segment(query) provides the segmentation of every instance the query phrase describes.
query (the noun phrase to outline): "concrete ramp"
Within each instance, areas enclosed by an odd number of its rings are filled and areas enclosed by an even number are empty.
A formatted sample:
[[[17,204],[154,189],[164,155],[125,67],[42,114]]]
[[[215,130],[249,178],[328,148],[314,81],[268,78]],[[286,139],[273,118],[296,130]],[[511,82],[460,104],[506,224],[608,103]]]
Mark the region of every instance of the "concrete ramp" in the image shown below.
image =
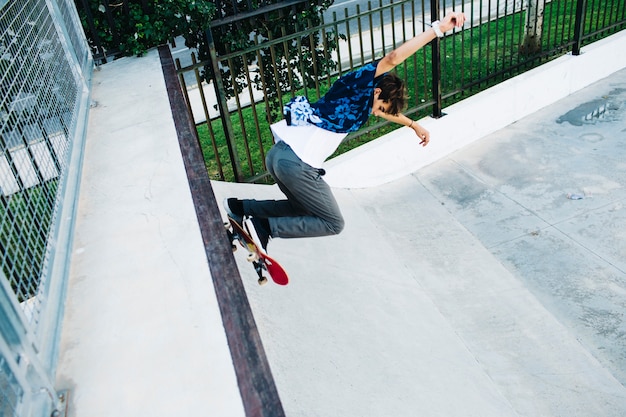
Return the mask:
[[[626,414],[624,315],[626,308],[626,248],[623,233],[626,227],[623,131],[626,109],[626,69],[609,78],[394,182],[370,188],[334,190],[347,222],[345,231],[336,237],[271,241],[269,250],[291,275],[292,283],[286,287],[257,285],[255,273],[240,254],[235,254],[287,416],[341,416],[346,417],[481,416],[622,416]],[[283,198],[276,186],[212,183],[217,197]],[[603,98],[606,109],[602,120],[585,115],[590,103]],[[567,198],[580,193],[580,200]]]
[[[621,416],[626,408],[626,390],[520,282],[411,175],[384,187],[360,190],[337,190],[336,195],[348,221],[345,231],[337,237],[271,241],[270,252],[291,274],[292,282],[288,287],[257,286],[254,272],[241,255],[236,256],[285,410],[288,416],[469,416]],[[235,195],[262,198],[281,197],[276,187],[213,183],[217,197]]]

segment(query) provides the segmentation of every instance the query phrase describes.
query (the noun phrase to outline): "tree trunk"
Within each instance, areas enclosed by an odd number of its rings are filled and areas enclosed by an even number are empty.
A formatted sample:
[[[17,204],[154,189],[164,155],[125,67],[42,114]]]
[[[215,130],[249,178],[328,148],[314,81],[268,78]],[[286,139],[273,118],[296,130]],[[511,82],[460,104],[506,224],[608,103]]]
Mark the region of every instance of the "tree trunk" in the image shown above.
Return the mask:
[[[528,0],[526,15],[525,30],[524,39],[520,48],[520,53],[524,55],[531,55],[541,50],[541,38],[545,4],[544,0]]]

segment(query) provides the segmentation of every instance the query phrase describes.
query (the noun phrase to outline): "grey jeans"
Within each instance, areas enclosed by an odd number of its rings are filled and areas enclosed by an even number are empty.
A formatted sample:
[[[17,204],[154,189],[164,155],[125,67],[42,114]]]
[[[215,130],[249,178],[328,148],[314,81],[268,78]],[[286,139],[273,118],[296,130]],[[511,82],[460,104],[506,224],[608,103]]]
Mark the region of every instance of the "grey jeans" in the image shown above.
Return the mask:
[[[244,214],[269,219],[272,237],[289,238],[323,236],[338,234],[344,229],[344,220],[337,203],[328,184],[322,178],[323,170],[312,167],[301,160],[285,142],[280,141],[271,148],[266,157],[266,166],[279,187],[286,196],[287,200],[243,200]]]

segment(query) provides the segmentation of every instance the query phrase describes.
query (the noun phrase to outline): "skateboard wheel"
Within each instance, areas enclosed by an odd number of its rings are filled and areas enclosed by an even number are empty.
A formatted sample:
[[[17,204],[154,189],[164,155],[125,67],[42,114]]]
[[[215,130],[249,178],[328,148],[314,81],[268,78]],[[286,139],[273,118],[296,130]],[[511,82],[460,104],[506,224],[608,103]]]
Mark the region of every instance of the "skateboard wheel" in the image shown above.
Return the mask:
[[[247,257],[247,261],[250,262],[254,262],[258,260],[259,258],[258,254],[254,253],[249,253]]]
[[[237,247],[236,245],[231,243],[232,251],[233,253],[237,251]]]
[[[267,277],[263,276],[258,279],[258,281],[259,285],[264,286],[262,285],[266,285],[268,281]]]

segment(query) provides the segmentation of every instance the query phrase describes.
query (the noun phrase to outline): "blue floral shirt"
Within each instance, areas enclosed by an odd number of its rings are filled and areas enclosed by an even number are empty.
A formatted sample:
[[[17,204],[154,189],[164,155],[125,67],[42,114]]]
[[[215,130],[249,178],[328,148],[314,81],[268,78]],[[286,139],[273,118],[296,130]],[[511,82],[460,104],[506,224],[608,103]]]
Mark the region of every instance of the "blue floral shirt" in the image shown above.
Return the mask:
[[[311,117],[310,122],[323,129],[339,133],[346,133],[358,130],[368,119],[373,102],[373,91],[381,76],[374,78],[378,62],[374,62],[366,65],[355,71],[346,74],[337,80],[326,94],[315,103],[310,104],[314,114],[317,118]]]

